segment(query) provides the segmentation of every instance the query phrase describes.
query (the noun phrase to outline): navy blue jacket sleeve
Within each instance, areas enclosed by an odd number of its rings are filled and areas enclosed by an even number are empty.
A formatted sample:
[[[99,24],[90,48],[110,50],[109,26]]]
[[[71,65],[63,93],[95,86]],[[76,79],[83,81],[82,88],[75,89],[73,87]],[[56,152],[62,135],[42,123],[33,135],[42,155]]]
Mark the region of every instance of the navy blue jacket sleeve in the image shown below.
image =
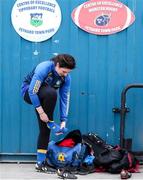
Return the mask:
[[[49,72],[51,71],[52,67],[52,62],[48,61],[46,61],[41,63],[36,67],[36,68],[34,72],[34,74],[32,78],[31,82],[29,86],[29,95],[32,103],[35,108],[40,106],[41,105],[40,102],[39,98],[37,94],[41,85],[48,73]]]
[[[69,109],[70,93],[71,78],[69,74],[68,76],[66,76],[65,82],[61,88],[59,89],[60,101],[60,120],[63,121],[67,121],[68,113]]]

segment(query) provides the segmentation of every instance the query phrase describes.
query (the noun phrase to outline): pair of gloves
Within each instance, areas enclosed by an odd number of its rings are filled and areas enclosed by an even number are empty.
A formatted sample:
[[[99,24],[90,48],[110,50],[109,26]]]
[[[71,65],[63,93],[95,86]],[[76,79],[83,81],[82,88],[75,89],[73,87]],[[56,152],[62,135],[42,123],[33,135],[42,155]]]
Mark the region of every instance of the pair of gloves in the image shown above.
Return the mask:
[[[60,125],[56,124],[54,121],[50,121],[50,119],[47,123],[47,127],[52,130],[53,130],[54,133],[57,134],[57,135],[66,133],[68,130],[68,129],[64,127],[65,128],[60,128]]]

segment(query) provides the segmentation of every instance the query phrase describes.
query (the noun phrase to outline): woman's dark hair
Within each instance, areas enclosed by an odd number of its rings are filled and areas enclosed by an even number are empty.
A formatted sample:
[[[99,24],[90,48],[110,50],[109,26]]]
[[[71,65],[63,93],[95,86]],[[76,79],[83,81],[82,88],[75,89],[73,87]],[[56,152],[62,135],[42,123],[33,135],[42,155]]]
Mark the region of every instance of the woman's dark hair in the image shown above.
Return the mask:
[[[60,54],[56,56],[57,57],[52,58],[52,62],[53,60],[56,66],[57,63],[59,63],[59,66],[63,68],[72,69],[74,69],[76,65],[75,59],[70,55],[66,54]]]

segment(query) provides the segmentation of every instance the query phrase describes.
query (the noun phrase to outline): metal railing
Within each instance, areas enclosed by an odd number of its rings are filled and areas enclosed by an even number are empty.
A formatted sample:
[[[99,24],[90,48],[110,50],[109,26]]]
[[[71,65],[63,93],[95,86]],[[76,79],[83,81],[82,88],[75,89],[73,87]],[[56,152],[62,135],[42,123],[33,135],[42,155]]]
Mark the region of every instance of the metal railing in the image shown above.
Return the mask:
[[[126,107],[126,96],[129,89],[134,88],[143,88],[143,84],[131,84],[127,85],[122,91],[121,96],[121,107],[119,108],[113,108],[113,112],[119,112],[120,114],[120,145],[123,149],[125,146],[125,121],[126,113],[130,111],[129,108]]]

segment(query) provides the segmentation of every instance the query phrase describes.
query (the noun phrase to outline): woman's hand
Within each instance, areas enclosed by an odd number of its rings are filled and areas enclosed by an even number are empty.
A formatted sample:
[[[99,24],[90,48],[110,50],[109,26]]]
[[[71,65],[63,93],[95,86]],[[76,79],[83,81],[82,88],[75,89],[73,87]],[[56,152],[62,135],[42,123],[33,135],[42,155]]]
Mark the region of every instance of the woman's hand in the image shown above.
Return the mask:
[[[67,127],[66,126],[66,122],[64,121],[62,121],[60,125],[60,129]],[[60,132],[56,133],[56,135],[60,135],[64,133],[63,132]]]
[[[40,106],[36,108],[37,112],[39,113],[40,119],[44,122],[48,122],[49,120],[48,116],[47,115],[44,111],[42,107],[43,106]]]
[[[47,123],[49,120],[49,119],[46,113],[44,112],[43,112],[39,114],[40,118],[42,121]]]
[[[62,121],[60,125],[60,129],[67,127],[66,126],[66,122],[64,121]]]

